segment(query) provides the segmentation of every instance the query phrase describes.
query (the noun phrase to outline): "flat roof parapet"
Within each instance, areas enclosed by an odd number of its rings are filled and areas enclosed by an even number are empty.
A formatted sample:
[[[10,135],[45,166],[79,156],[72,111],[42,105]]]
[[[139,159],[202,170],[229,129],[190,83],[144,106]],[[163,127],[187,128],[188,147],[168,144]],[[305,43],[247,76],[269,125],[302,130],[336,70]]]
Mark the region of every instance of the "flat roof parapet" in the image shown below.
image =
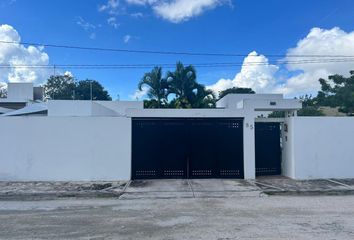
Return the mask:
[[[302,104],[300,100],[296,99],[284,99],[283,94],[228,94],[217,102],[217,108],[240,109],[247,109],[251,110],[252,109],[256,111],[269,111],[296,110],[302,108]]]

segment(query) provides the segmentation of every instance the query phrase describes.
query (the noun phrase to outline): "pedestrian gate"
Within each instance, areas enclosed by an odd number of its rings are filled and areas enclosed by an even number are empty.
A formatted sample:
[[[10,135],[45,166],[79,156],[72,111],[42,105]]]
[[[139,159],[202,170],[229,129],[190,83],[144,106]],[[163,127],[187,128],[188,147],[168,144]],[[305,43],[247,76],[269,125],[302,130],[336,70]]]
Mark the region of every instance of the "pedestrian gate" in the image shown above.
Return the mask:
[[[133,118],[132,123],[132,179],[149,179],[172,178],[243,178],[243,119],[215,118]]]
[[[256,152],[255,150],[256,158],[256,176],[273,175],[281,175],[281,162],[280,131],[280,123],[262,123],[260,122],[255,124],[255,144]]]

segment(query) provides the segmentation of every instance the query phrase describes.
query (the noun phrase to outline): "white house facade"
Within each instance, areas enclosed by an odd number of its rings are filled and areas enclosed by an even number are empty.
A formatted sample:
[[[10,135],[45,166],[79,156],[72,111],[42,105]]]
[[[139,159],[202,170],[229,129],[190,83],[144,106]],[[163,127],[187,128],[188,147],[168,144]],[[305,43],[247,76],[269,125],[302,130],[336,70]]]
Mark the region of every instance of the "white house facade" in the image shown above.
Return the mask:
[[[350,140],[354,133],[354,118],[344,117],[331,118],[323,117],[297,117],[296,111],[301,108],[301,101],[294,99],[284,99],[282,94],[230,94],[218,101],[216,109],[143,109],[143,102],[113,101],[94,101],[54,100],[46,102],[27,101],[23,108],[7,110],[0,115],[0,180],[15,181],[75,181],[174,178],[239,178],[252,179],[261,175],[282,175],[298,179],[337,177],[354,177],[354,157]],[[259,116],[268,111],[284,111],[286,117],[282,119],[272,119]],[[4,104],[7,99],[1,99]]]

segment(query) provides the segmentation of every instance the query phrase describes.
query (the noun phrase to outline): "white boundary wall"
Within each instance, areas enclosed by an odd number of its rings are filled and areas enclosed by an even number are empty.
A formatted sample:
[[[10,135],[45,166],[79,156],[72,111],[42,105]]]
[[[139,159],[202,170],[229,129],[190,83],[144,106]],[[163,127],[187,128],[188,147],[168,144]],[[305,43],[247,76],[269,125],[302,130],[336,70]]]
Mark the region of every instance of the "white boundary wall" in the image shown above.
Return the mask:
[[[4,117],[0,119],[0,180],[23,181],[77,181],[100,180],[130,180],[131,166],[131,119],[120,117]]]
[[[354,117],[294,117],[285,119],[288,126],[288,131],[283,133],[283,159],[282,170],[284,175],[297,179],[335,178],[354,178]]]

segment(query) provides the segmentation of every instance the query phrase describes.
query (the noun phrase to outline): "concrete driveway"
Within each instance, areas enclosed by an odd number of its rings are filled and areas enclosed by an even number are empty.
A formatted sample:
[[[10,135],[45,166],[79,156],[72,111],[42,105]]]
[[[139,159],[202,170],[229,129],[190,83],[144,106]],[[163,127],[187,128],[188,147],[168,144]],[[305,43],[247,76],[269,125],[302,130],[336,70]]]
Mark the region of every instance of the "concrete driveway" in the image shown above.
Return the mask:
[[[244,180],[211,179],[177,179],[179,180],[172,179],[168,180],[164,179],[165,180],[136,180],[131,182],[126,189],[124,194],[119,198],[124,199],[154,198],[199,198],[220,197],[224,198],[246,196],[261,196],[261,190],[256,185]]]

